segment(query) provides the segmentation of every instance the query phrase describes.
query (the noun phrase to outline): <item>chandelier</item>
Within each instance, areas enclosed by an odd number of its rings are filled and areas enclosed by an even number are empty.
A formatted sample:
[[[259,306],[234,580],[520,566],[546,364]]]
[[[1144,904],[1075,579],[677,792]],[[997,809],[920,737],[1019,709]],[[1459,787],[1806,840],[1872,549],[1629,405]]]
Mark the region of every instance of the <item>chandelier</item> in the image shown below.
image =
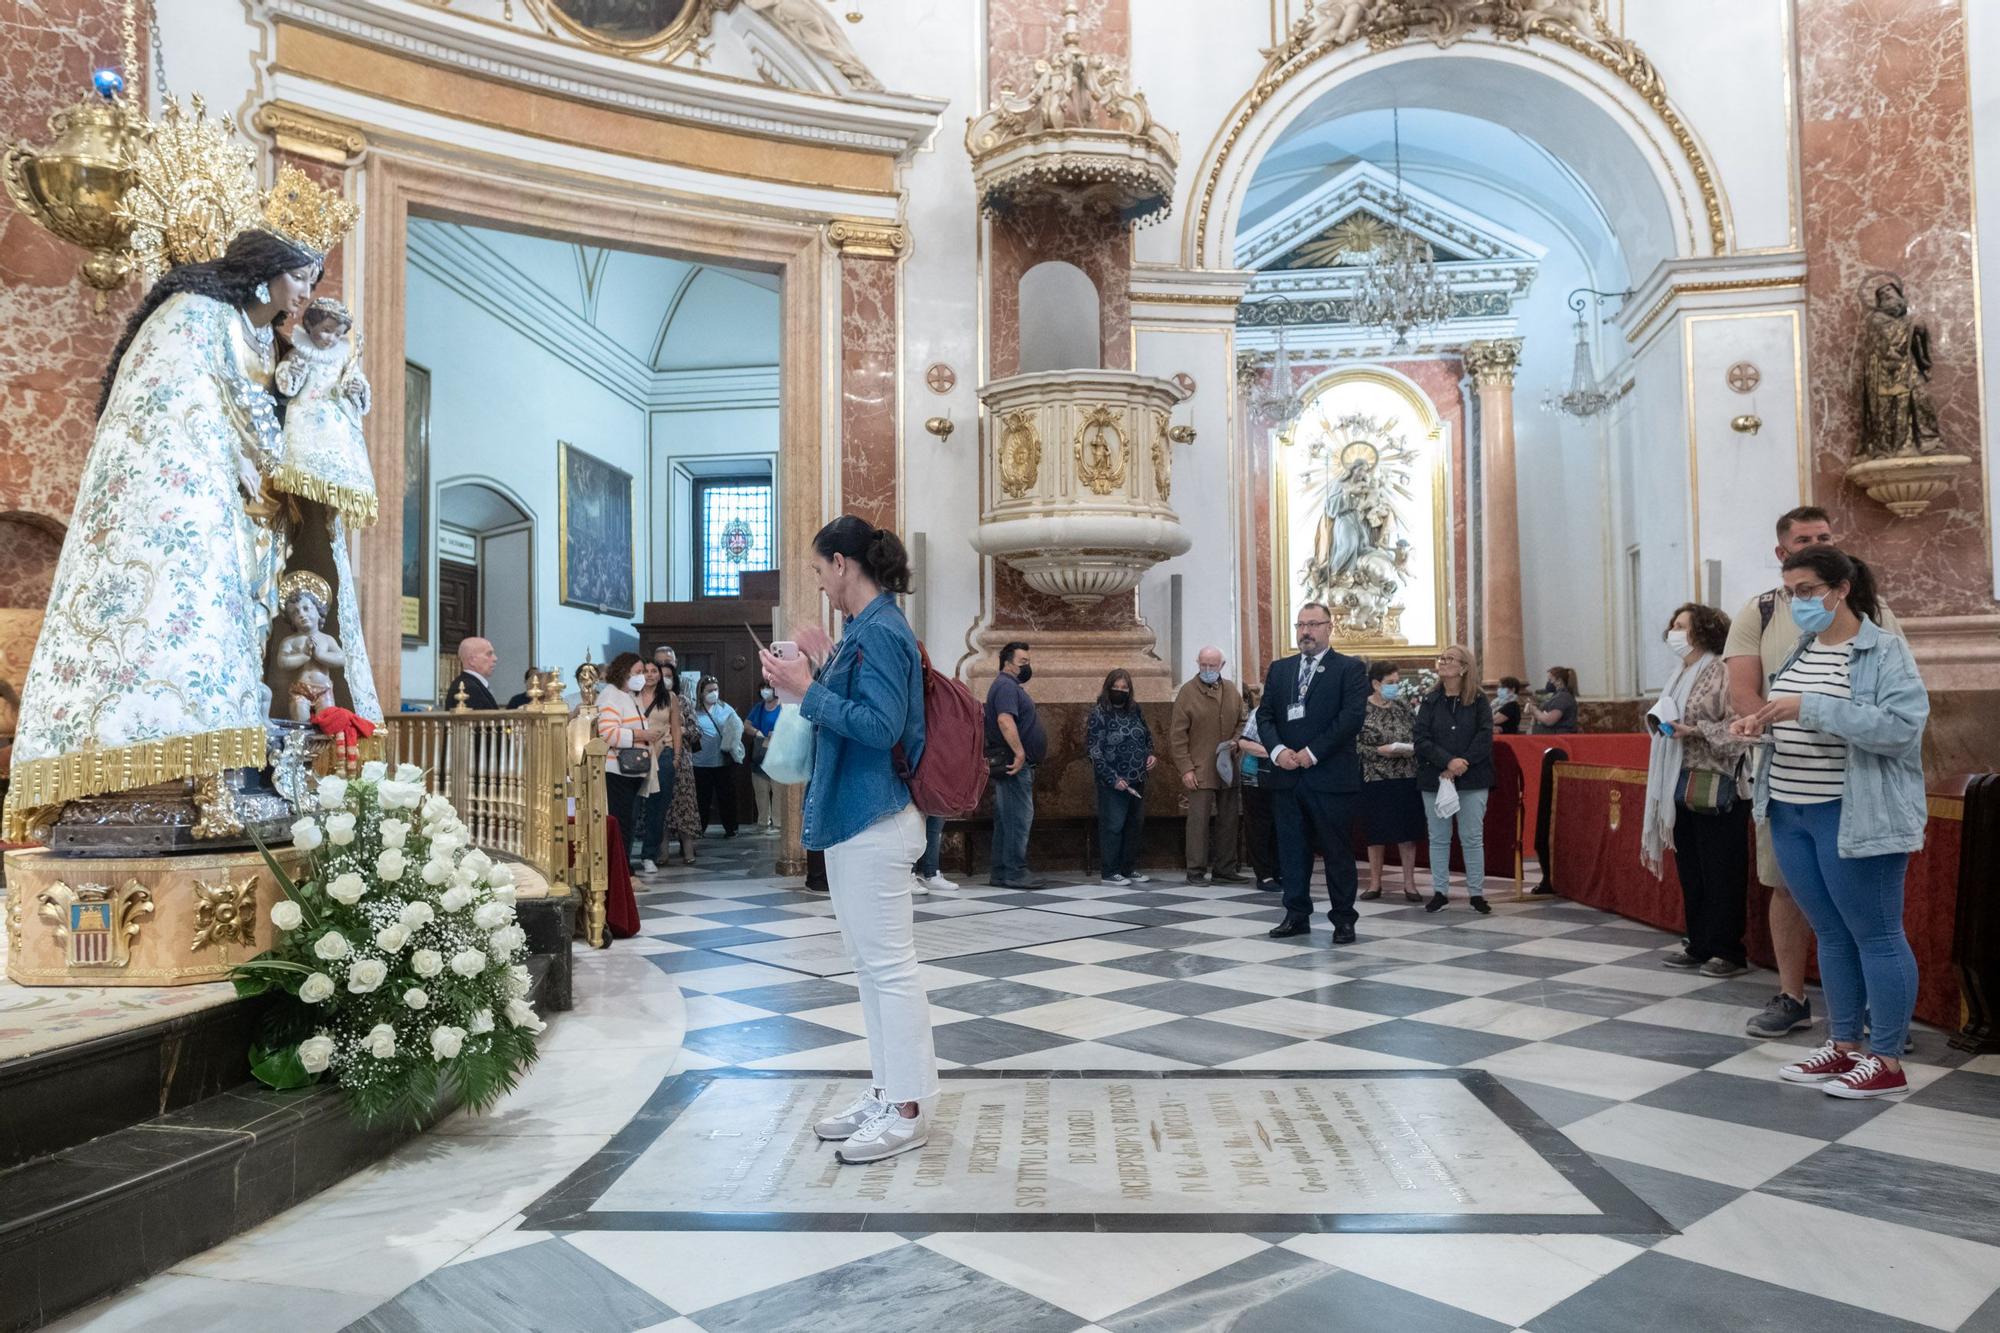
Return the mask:
[[[1306,403],[1295,387],[1292,361],[1287,339],[1287,327],[1298,307],[1290,298],[1279,295],[1258,302],[1259,310],[1269,308],[1276,331],[1276,349],[1268,381],[1253,388],[1246,402],[1251,415],[1276,434],[1282,443],[1289,443],[1290,433]],[[1254,322],[1267,322],[1260,318]]]
[[[1411,330],[1434,326],[1451,317],[1451,292],[1437,272],[1431,247],[1408,229],[1400,151],[1400,110],[1391,111],[1394,134],[1396,195],[1391,209],[1389,234],[1371,251],[1368,263],[1361,276],[1353,307],[1355,322],[1394,333],[1393,349],[1407,349]]]
[[[1613,293],[1584,288],[1571,292],[1567,303],[1576,316],[1575,325],[1576,340],[1571,381],[1567,392],[1559,394],[1552,388],[1545,392],[1541,405],[1543,412],[1584,419],[1601,413],[1618,399],[1619,393],[1600,389],[1588,338],[1585,317],[1586,295],[1600,299],[1607,296],[1628,297],[1630,292]]]

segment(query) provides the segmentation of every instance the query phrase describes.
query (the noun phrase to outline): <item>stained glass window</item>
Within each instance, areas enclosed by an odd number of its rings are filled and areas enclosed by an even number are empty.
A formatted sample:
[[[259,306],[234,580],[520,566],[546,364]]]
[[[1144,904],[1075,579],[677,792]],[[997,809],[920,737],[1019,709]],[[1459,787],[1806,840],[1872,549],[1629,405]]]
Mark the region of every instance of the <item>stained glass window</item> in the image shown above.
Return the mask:
[[[732,478],[700,481],[696,487],[698,595],[706,597],[733,597],[738,595],[741,573],[773,569],[773,489],[770,481],[757,478]]]

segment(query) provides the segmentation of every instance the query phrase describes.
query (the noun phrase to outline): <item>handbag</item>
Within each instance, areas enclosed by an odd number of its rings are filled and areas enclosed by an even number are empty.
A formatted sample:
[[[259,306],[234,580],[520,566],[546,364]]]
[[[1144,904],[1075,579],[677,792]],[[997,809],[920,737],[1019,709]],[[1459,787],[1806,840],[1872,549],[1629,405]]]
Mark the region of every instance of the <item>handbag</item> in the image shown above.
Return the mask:
[[[763,774],[772,781],[784,785],[802,785],[812,777],[816,746],[816,728],[795,709],[788,709],[781,713],[767,746],[763,760]]]
[[[651,751],[645,747],[620,747],[612,751],[619,774],[626,776],[646,776],[651,769]]]
[[[1677,783],[1676,800],[1681,807],[1692,813],[1706,815],[1725,814],[1733,810],[1737,799],[1737,786],[1734,774],[1722,774],[1711,770],[1690,768],[1682,770]]]

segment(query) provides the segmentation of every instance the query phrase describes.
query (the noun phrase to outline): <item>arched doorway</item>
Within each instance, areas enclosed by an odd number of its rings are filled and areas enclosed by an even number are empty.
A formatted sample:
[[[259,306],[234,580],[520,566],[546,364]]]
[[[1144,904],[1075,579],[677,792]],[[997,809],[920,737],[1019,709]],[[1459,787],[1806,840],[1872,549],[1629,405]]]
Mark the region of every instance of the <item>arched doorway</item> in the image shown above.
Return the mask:
[[[439,681],[456,673],[456,646],[462,638],[473,633],[492,642],[499,665],[491,688],[502,702],[517,691],[520,674],[536,663],[535,580],[535,514],[525,503],[494,481],[478,479],[456,479],[440,484],[437,502],[437,562],[433,587],[437,589]]]

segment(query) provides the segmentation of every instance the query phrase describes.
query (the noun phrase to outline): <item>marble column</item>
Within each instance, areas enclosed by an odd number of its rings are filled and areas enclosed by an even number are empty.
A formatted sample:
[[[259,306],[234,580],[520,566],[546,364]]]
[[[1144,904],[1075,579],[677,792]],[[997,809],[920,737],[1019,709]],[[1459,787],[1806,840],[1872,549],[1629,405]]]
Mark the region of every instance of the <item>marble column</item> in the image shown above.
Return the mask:
[[[1520,339],[1494,339],[1468,343],[1463,357],[1475,380],[1479,402],[1482,493],[1481,583],[1486,593],[1481,603],[1480,656],[1483,674],[1488,681],[1507,675],[1527,678],[1522,615],[1520,551],[1513,416],[1513,386],[1521,349]]]
[[[859,516],[876,526],[897,529],[900,521],[897,391],[896,379],[899,339],[898,299],[899,261],[908,248],[907,231],[899,224],[842,219],[827,226],[828,240],[840,254],[841,303],[840,310],[840,512]]]

